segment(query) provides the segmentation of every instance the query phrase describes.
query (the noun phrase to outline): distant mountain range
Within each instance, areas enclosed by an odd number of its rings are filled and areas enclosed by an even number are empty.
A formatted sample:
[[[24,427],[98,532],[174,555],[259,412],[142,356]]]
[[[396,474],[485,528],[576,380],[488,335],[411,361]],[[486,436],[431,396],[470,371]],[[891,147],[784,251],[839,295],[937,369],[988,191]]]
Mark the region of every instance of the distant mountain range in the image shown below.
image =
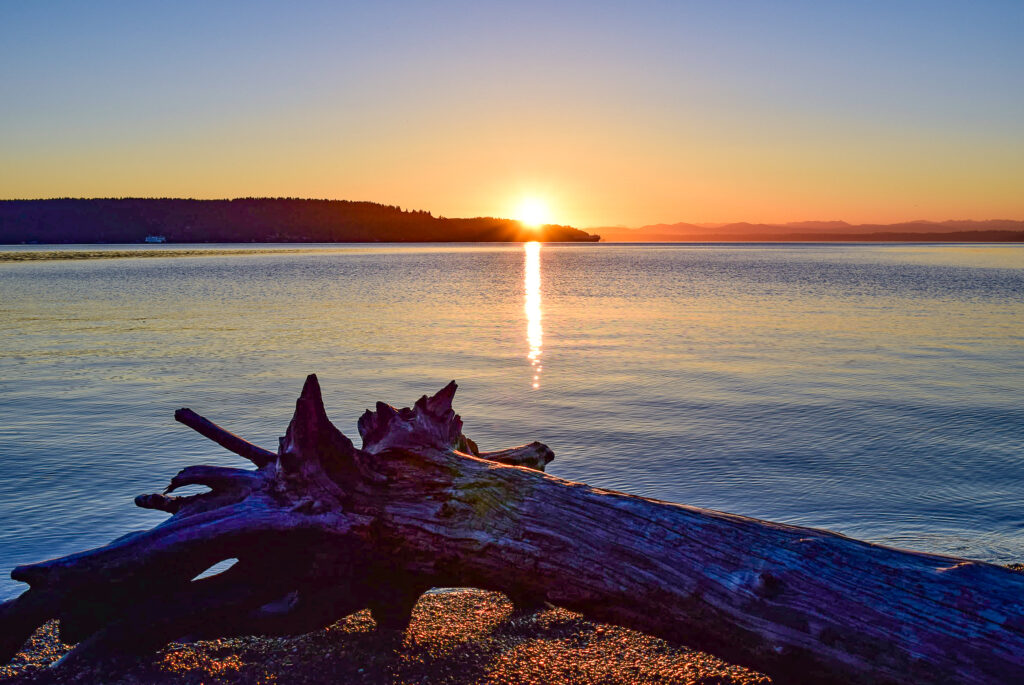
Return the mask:
[[[171,199],[70,199],[0,200],[0,243],[139,243],[150,237],[172,243],[221,242],[510,242],[529,240],[603,242],[911,241],[984,242],[1024,242],[1024,220],[955,220],[938,222],[923,220],[891,224],[851,224],[844,221],[803,221],[778,224],[762,223],[684,223],[647,225],[639,228],[603,227],[580,230],[564,225],[549,225],[534,231],[511,219],[484,217],[459,219],[432,216],[431,212],[369,202],[283,198],[248,198],[217,200]]]
[[[587,228],[588,232],[599,233],[603,242],[720,242],[777,241],[789,242],[848,241],[921,241],[982,242],[1024,242],[1024,221],[1008,220],[954,220],[939,222],[920,220],[893,224],[851,224],[844,221],[806,221],[777,224],[758,223],[698,224],[691,223],[657,224],[637,228],[609,227]]]
[[[556,241],[596,241],[600,238],[567,226],[549,225],[537,230],[524,229],[519,221],[488,217],[460,219],[433,216],[430,212],[368,202],[282,198],[249,198],[224,200],[159,199],[105,199],[0,200],[0,243],[138,243],[147,240],[174,243],[219,242],[492,242],[535,240]]]

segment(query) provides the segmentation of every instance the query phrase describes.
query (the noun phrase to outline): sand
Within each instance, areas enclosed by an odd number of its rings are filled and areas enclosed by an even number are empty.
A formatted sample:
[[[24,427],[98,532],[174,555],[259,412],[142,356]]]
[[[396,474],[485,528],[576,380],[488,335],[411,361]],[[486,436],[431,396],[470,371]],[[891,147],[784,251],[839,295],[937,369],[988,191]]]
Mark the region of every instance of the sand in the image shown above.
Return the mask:
[[[264,683],[471,684],[528,684],[533,683],[606,684],[681,683],[707,685],[770,685],[769,678],[704,654],[633,631],[587,621],[561,608],[518,617],[503,594],[469,590],[426,594],[417,605],[410,628],[404,636],[381,640],[367,611],[354,614],[324,630],[293,638],[272,639],[251,637],[171,645],[150,658],[96,666],[77,671],[48,667],[69,649],[57,639],[55,621],[41,628],[11,664],[0,668],[0,684],[51,683],[189,683]]]
[[[208,249],[176,249],[94,250],[48,250],[0,251],[0,263],[5,262],[68,261],[104,259],[147,258],[206,257],[300,254],[327,252],[322,248],[309,248],[223,249],[212,248]],[[335,253],[343,250],[335,249],[331,251]]]

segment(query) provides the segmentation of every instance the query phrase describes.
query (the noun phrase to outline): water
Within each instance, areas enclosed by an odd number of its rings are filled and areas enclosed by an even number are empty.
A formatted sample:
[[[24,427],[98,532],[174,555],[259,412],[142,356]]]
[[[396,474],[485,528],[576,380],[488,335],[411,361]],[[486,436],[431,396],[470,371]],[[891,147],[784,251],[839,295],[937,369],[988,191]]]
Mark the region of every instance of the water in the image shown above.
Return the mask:
[[[245,462],[173,421],[173,410],[184,405],[271,449],[286,426],[306,373],[319,374],[330,416],[351,437],[359,414],[379,399],[402,407],[454,378],[461,386],[455,402],[469,434],[488,450],[541,439],[558,455],[548,470],[558,476],[631,493],[836,531],[881,543],[1002,562],[1024,559],[1024,245],[597,245],[480,245],[326,246],[310,252],[6,263],[0,271],[0,570],[98,545],[163,520],[165,515],[133,507],[135,494],[160,491],[180,468],[197,463],[243,466]],[[24,588],[3,577],[0,599]]]

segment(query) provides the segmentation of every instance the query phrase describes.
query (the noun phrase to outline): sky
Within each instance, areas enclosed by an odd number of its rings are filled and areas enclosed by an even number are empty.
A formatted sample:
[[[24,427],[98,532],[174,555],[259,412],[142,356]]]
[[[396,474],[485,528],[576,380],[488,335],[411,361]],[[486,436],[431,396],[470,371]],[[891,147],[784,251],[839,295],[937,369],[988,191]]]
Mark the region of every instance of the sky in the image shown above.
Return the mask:
[[[918,219],[1024,219],[1024,2],[732,1],[518,2],[76,2],[0,0],[0,198],[91,197],[303,197],[376,201],[446,216],[515,216],[524,203],[546,207],[549,221],[582,227],[689,222],[837,220],[885,223]]]

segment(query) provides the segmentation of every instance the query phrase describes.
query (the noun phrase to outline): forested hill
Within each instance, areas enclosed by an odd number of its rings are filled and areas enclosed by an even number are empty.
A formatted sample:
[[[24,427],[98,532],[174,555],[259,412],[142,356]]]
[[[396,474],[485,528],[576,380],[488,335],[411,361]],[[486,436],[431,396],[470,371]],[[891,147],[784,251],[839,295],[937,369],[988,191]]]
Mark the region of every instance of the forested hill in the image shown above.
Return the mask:
[[[0,243],[137,243],[151,235],[165,237],[168,242],[492,242],[534,240],[557,241],[595,241],[599,238],[567,226],[549,225],[538,231],[524,229],[518,221],[494,218],[452,219],[432,216],[428,211],[403,211],[400,207],[367,202],[278,198],[250,198],[227,200],[147,199],[107,199],[0,200]]]

